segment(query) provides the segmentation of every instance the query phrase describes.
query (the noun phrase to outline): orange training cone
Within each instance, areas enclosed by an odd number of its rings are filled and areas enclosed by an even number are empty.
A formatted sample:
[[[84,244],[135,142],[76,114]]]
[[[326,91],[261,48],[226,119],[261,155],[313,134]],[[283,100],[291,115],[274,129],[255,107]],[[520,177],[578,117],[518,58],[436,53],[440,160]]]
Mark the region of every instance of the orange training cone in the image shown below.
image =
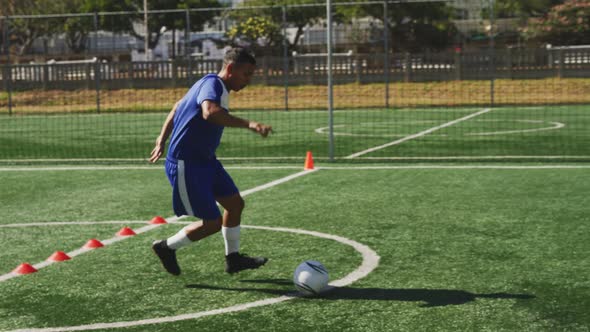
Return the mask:
[[[47,259],[50,261],[57,262],[69,260],[72,258],[66,254],[66,253],[62,251],[58,251],[56,252]]]
[[[157,217],[152,218],[150,222],[148,223],[153,224],[165,224],[167,223],[165,219],[160,216],[155,216]]]
[[[37,272],[37,269],[36,269],[31,265],[27,263],[24,263],[20,265],[14,270],[12,272],[20,275],[29,274],[36,272]]]
[[[304,170],[313,170],[314,168],[314,163],[311,151],[308,151],[306,157],[304,166]]]
[[[116,235],[121,236],[132,236],[137,234],[132,230],[132,229],[128,227],[125,227],[121,229]]]
[[[104,246],[105,245],[98,240],[96,239],[90,239],[84,246],[84,248],[91,249],[99,248]]]

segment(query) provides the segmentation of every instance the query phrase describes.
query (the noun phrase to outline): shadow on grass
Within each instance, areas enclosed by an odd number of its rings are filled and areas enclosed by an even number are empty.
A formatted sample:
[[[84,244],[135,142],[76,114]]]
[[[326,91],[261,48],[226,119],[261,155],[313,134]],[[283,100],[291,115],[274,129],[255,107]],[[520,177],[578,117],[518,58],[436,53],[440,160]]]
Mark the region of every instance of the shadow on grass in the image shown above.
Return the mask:
[[[483,294],[478,294],[460,290],[434,289],[396,289],[374,288],[336,287],[323,293],[319,298],[330,300],[370,300],[393,301],[406,301],[423,302],[420,307],[432,307],[452,305],[460,305],[472,302],[479,298],[502,299],[520,299],[522,300],[535,298],[535,295],[525,294],[495,293]],[[198,284],[190,284],[185,287],[192,289],[224,290],[228,291],[251,292],[259,292],[278,296],[295,294],[292,290],[248,287],[221,287]],[[260,280],[241,280],[240,282],[246,283],[267,284],[292,287],[292,281],[284,279],[264,279]]]

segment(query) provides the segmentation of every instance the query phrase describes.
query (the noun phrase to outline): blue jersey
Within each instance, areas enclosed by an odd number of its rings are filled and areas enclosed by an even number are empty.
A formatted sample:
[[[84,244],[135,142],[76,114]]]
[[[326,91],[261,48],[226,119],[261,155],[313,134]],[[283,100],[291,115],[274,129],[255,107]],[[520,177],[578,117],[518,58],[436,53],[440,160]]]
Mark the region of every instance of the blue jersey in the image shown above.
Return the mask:
[[[228,113],[228,109],[229,93],[220,77],[215,74],[209,74],[202,78],[193,85],[177,106],[173,121],[174,126],[168,150],[167,157],[170,161],[182,160],[203,161],[216,159],[215,152],[220,143],[224,127],[210,122],[203,119],[201,105],[206,100],[210,100],[218,104]]]

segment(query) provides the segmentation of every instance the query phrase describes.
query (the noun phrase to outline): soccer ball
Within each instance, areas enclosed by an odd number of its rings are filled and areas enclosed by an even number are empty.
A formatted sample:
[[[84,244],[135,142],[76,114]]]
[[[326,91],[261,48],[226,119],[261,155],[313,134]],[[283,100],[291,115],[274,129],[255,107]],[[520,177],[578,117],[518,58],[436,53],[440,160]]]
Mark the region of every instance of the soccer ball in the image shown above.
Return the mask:
[[[307,260],[299,265],[294,272],[293,281],[297,290],[306,295],[317,295],[328,283],[329,279],[329,275],[327,270],[319,261]]]

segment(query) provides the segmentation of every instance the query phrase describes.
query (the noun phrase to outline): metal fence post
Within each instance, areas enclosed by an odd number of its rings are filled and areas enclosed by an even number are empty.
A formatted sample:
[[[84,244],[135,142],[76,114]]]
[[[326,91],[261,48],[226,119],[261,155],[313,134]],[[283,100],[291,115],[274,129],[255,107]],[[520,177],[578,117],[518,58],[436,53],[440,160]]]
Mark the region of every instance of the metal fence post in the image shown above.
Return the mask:
[[[559,50],[558,48],[558,78],[560,78],[560,79],[564,77],[564,51],[561,47]]]
[[[354,55],[354,60],[353,58],[354,64],[354,68],[355,80],[357,84],[361,84],[362,76],[362,62],[358,54],[358,53]]]
[[[489,58],[490,74],[491,75],[490,82],[490,107],[494,107],[495,81],[495,53],[494,30],[495,20],[494,16],[494,12],[495,0],[489,0],[490,8],[490,37],[489,54],[490,60]]]
[[[42,87],[44,91],[50,90],[49,89],[49,83],[50,79],[49,74],[49,66],[51,66],[47,63],[44,63],[42,69],[43,69],[42,73],[43,73],[41,78],[42,80]]]
[[[100,60],[97,56],[94,66],[94,74],[96,94],[96,103],[97,113],[100,113],[100,79],[101,75]],[[98,50],[98,14],[99,13],[95,12],[93,21],[95,38],[94,42],[95,52],[99,51]]]
[[[190,50],[190,14],[189,9],[186,9],[185,14],[185,47],[184,52],[185,50],[185,56],[187,59],[188,70],[187,74],[188,86],[191,86],[192,80],[192,62]]]
[[[10,34],[9,30],[10,26],[9,20],[8,18],[3,21],[4,27],[4,46],[6,54],[7,63],[5,67],[5,70],[3,74],[3,80],[5,80],[7,94],[8,100],[8,114],[12,116],[12,66],[10,62],[11,61],[10,56]]]
[[[513,59],[512,61],[513,56],[513,52],[511,48],[508,48],[506,52],[505,51],[506,58],[505,62],[506,60],[507,77],[508,79],[512,79],[513,73],[512,75]]]
[[[461,52],[457,52],[457,50],[454,54],[454,58],[455,76],[455,80],[461,80],[461,70],[462,72],[461,65]]]
[[[265,85],[268,85],[269,83],[269,77],[268,73],[269,71],[268,60],[268,56],[264,56],[262,59],[263,78],[263,81]]]
[[[404,62],[404,82],[410,82],[412,78],[411,79],[412,63],[411,54],[408,52],[405,53]]]
[[[387,110],[389,107],[389,94],[390,72],[389,47],[389,31],[388,8],[388,4],[385,0],[383,3],[384,16],[383,14],[384,34],[384,60],[385,82],[385,106]]]
[[[289,70],[288,47],[288,43],[286,30],[287,26],[287,8],[283,4],[282,9],[282,20],[283,42],[283,69],[284,91],[284,110],[287,111],[289,110],[289,102],[288,104],[289,96],[288,92],[289,80]]]
[[[333,110],[333,97],[332,62],[332,4],[331,0],[326,0],[327,26],[327,52],[328,88],[328,102],[329,124],[329,160],[334,162],[334,121],[333,117],[334,113]]]

